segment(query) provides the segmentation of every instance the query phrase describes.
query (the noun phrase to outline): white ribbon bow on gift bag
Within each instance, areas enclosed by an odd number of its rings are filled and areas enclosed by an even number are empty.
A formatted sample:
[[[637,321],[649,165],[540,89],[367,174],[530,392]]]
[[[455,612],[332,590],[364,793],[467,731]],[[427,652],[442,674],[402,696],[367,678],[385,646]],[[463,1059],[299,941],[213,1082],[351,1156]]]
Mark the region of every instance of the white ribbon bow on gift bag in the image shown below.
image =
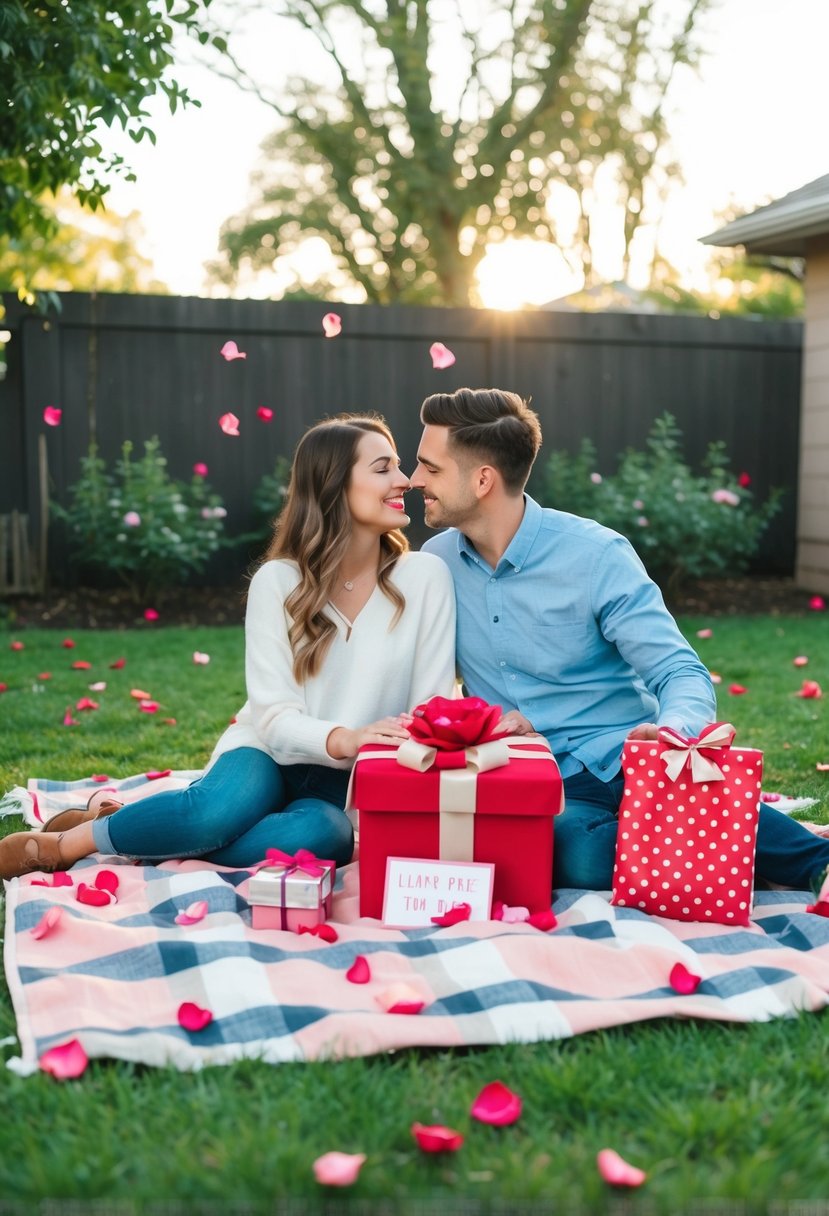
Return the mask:
[[[716,723],[702,729],[698,738],[686,738],[669,727],[660,727],[658,733],[660,747],[660,760],[664,763],[667,776],[675,783],[685,767],[689,764],[691,778],[694,783],[724,780],[724,775],[714,757],[716,750],[730,747],[735,736],[735,729],[731,723]]]

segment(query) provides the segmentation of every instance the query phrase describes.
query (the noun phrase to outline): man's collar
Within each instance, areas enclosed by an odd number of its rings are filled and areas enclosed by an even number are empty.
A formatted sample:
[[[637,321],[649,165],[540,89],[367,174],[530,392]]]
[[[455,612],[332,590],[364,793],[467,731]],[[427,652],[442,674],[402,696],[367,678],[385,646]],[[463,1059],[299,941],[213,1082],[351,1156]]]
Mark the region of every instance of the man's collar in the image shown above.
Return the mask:
[[[496,568],[502,568],[505,563],[517,571],[523,566],[540,528],[543,518],[542,509],[538,503],[528,495],[524,493],[524,513],[520,524]],[[458,551],[472,560],[480,561],[480,556],[474,545],[462,532],[458,531]]]

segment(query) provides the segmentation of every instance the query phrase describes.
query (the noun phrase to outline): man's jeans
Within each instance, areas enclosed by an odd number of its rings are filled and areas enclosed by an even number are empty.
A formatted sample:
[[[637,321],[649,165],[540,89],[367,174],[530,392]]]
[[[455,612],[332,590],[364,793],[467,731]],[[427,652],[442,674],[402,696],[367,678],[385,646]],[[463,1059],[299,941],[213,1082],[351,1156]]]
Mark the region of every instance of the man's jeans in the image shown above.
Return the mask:
[[[344,864],[350,861],[353,849],[353,830],[344,809],[349,773],[343,770],[311,765],[279,766],[268,754],[253,748],[241,748],[222,754],[209,770],[185,789],[160,792],[127,805],[110,816],[92,822],[97,851],[148,860],[198,857],[222,865],[243,869],[264,859],[268,847],[294,854],[298,848],[308,848],[319,857]]]
[[[586,770],[564,780],[565,811],[554,819],[554,889],[568,887],[602,891],[611,889],[617,834],[617,815],[624,784],[621,772],[606,784]],[[787,816],[761,803],[757,837],[756,878],[798,889],[808,890],[813,877],[829,865],[829,839],[818,837]]]

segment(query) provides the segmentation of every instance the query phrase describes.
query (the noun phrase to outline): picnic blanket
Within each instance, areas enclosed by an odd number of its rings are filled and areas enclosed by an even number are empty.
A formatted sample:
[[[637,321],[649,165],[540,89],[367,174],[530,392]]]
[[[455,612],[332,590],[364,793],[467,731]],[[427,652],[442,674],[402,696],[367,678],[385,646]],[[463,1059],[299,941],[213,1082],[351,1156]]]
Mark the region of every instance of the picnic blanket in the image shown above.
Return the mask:
[[[37,874],[14,880],[6,886],[5,968],[17,1018],[21,1055],[8,1063],[20,1073],[33,1072],[44,1051],[77,1038],[90,1058],[108,1057],[189,1070],[251,1057],[272,1063],[366,1055],[415,1046],[460,1046],[559,1039],[604,1027],[669,1016],[747,1022],[819,1010],[829,1002],[829,920],[806,912],[807,892],[758,892],[752,923],[746,928],[677,922],[610,905],[607,894],[569,890],[559,892],[554,907],[559,925],[550,931],[496,921],[404,930],[387,930],[376,920],[358,917],[358,868],[355,862],[339,871],[331,923],[339,937],[332,944],[312,935],[253,930],[246,895],[250,874],[191,860],[147,867],[95,857],[71,869],[72,886],[37,885],[53,879]],[[95,908],[77,900],[80,883],[91,885],[104,867],[118,876],[117,902]],[[424,1002],[417,1015],[387,1012],[388,996],[402,983]],[[185,1001],[210,1011],[212,1019],[201,1031],[183,1029],[176,1015]],[[677,962],[702,980],[694,993],[676,993],[668,978]],[[176,924],[176,916],[197,901],[207,903],[207,915],[193,925]],[[353,984],[345,976],[359,954],[369,962],[370,982]],[[31,934],[51,907],[62,909],[56,927],[42,938]],[[52,813],[51,794],[40,790],[40,813]]]

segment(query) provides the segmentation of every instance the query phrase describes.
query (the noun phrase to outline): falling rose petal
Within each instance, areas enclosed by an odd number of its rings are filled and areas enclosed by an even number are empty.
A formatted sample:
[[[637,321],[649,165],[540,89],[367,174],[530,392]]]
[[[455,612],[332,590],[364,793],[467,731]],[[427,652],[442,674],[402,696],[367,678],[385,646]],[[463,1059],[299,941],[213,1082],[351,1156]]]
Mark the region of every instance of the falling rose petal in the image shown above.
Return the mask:
[[[498,1126],[506,1126],[518,1121],[522,1110],[522,1099],[499,1080],[487,1085],[481,1090],[470,1109],[471,1116],[480,1122]]]
[[[715,671],[709,670],[709,676],[713,684],[718,685],[722,682],[722,677],[719,673]]]
[[[748,692],[748,688],[737,683],[733,683],[729,685],[728,690],[729,694],[737,696],[745,694]]]
[[[130,696],[135,699],[141,701],[151,699],[151,694],[147,691],[136,688],[130,689]]]
[[[332,312],[324,315],[322,322],[323,331],[326,338],[332,338],[337,336],[341,333],[342,327],[342,318],[337,314]]]
[[[357,955],[352,965],[345,974],[345,977],[348,982],[355,984],[365,984],[371,981],[371,973],[369,964],[366,958],[361,955]]]
[[[65,711],[62,721],[62,726],[76,726],[80,724],[72,715],[72,711],[71,706],[68,706]]]
[[[76,643],[73,639],[66,637],[62,642],[62,648],[67,649],[71,649],[75,648]]]
[[[168,726],[177,726],[177,720],[172,717],[168,717],[160,720],[160,724]]]
[[[118,890],[119,884],[119,880],[117,875],[114,871],[107,869],[103,869],[97,874],[94,885],[97,889],[108,892],[114,896]]]
[[[220,351],[221,356],[227,361],[231,361],[239,359],[247,359],[247,354],[240,351],[235,341],[227,340]]]
[[[814,611],[821,611],[825,610],[826,604],[824,598],[819,595],[812,596],[809,601],[809,608]]]
[[[822,690],[820,685],[817,681],[811,680],[804,680],[800,689],[795,695],[802,698],[813,699],[820,699],[822,696]]]
[[[343,1187],[350,1186],[355,1182],[366,1159],[366,1154],[351,1154],[335,1151],[331,1151],[317,1158],[313,1163],[313,1170],[316,1181],[321,1185]]]
[[[671,969],[669,980],[670,985],[675,992],[684,995],[688,995],[694,993],[702,981],[702,977],[690,972],[683,964],[678,962]]]
[[[529,908],[522,906],[518,906],[512,907],[504,906],[502,912],[501,920],[507,924],[523,923],[529,920],[530,915]]]
[[[402,1014],[419,1014],[425,1006],[426,1002],[418,991],[408,984],[400,982],[392,985],[387,989],[376,995],[375,999],[387,1013]]]
[[[82,697],[77,701],[75,708],[79,711],[91,711],[99,709],[99,703],[87,697]]]
[[[90,886],[85,883],[79,883],[76,893],[76,898],[80,903],[91,906],[100,907],[106,906],[116,901],[113,894],[108,890],[100,888],[96,886]]]
[[[192,902],[185,910],[178,913],[175,918],[175,923],[185,926],[193,925],[203,920],[207,913],[208,909],[208,903],[203,900]]]
[[[105,681],[99,681],[89,685],[90,691],[101,692],[106,690],[107,685]]]
[[[126,664],[126,658],[120,658],[113,662],[109,664],[110,669],[115,670],[119,670],[123,668]]]
[[[551,908],[529,915],[527,918],[526,923],[541,931],[546,932],[556,928],[557,924],[557,919]]]
[[[257,416],[261,421],[266,422],[272,421],[274,414],[273,410],[267,407],[261,406],[258,407],[256,412]]]
[[[46,1072],[58,1079],[74,1079],[82,1075],[88,1064],[88,1058],[82,1045],[76,1038],[52,1048],[45,1052],[39,1059],[39,1065],[42,1071]]]
[[[43,672],[38,674],[37,678],[42,681],[49,681],[52,677],[52,672]]]
[[[74,880],[64,871],[55,871],[50,875],[48,879],[32,879],[30,886],[40,886],[52,888],[74,886]]]
[[[330,924],[324,923],[311,925],[299,924],[296,931],[299,935],[306,933],[315,936],[328,943],[333,943],[339,940],[339,936],[336,930]]]
[[[219,420],[219,424],[220,428],[226,435],[238,437],[240,433],[239,428],[239,418],[231,412],[222,415]]]
[[[52,427],[56,427],[60,425],[62,417],[62,408],[51,406],[46,406],[43,411],[43,419],[46,425]]]
[[[713,630],[710,628],[704,628],[696,632],[696,636],[701,639],[710,639],[713,635]]]
[[[436,342],[430,346],[429,351],[432,361],[433,369],[445,369],[451,367],[456,361],[456,357],[453,352],[442,343]]]
[[[144,619],[148,622],[154,622],[159,620],[160,614],[154,607],[149,607],[144,610],[143,615]]]
[[[179,1023],[183,1029],[193,1032],[199,1032],[208,1026],[213,1021],[213,1015],[211,1011],[192,1002],[184,1002],[179,1007],[177,1017]]]
[[[793,665],[796,667],[805,667],[808,663],[808,657],[803,655],[798,655],[793,660]]]
[[[416,1122],[411,1127],[411,1132],[419,1147],[423,1152],[432,1153],[455,1152],[461,1148],[465,1140],[461,1133],[451,1128],[441,1125],[423,1125]]]
[[[148,770],[144,775],[148,781],[156,780],[170,776],[172,772],[171,768],[164,770]]]
[[[647,1176],[645,1172],[631,1165],[612,1149],[603,1149],[598,1153],[596,1158],[598,1170],[603,1180],[612,1186],[638,1187],[645,1181]]]
[[[47,911],[36,925],[31,928],[30,933],[34,939],[39,940],[45,937],[58,927],[63,916],[63,909],[59,906],[53,906]]]
[[[192,658],[195,665],[207,665],[210,661],[210,655],[204,652],[194,651]]]
[[[193,475],[198,477],[205,478],[207,477],[209,472],[207,464],[203,462],[196,462],[193,466]]]
[[[76,670],[89,670],[93,667],[91,661],[81,660],[77,660],[71,664],[71,669]]]
[[[13,640],[10,644],[10,650],[17,652],[21,651],[25,649],[25,644],[21,641],[17,640]]]
[[[452,926],[463,921],[469,920],[471,913],[471,905],[467,903],[461,903],[455,905],[444,914],[431,918],[432,923],[444,927]]]

